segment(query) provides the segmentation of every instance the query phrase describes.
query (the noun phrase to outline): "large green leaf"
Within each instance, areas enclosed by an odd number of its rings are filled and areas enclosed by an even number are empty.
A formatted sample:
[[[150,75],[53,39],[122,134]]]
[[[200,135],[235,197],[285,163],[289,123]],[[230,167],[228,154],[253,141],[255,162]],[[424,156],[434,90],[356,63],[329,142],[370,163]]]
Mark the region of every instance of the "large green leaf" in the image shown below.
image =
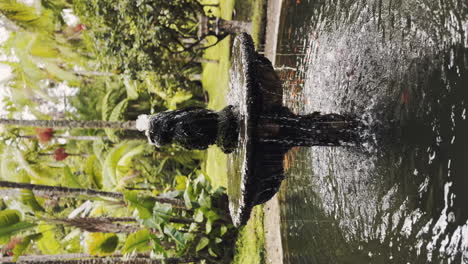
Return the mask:
[[[0,211],[0,244],[4,244],[8,242],[11,236],[20,232],[28,229],[36,225],[31,223],[21,221],[21,216],[20,211],[8,209],[4,210]]]
[[[131,150],[126,153],[122,156],[117,164],[117,169],[116,174],[119,181],[116,187],[116,189],[121,190],[119,189],[124,188],[126,183],[123,178],[131,171],[132,165],[132,161],[135,156],[139,155],[144,152],[145,148],[145,144],[140,144],[142,145],[136,146]]]
[[[21,201],[35,212],[44,212],[44,208],[40,205],[36,198],[34,194],[31,190],[22,190],[21,193]]]
[[[77,176],[72,172],[70,167],[69,166],[65,166],[64,168],[62,180],[61,184],[64,186],[74,188],[83,188],[83,186]]]
[[[209,242],[210,242],[208,237],[202,237],[196,247],[196,252],[197,252],[203,249],[207,246],[208,246]]]
[[[142,219],[148,219],[152,217],[153,209],[155,202],[153,198],[148,196],[142,195],[137,191],[125,191],[124,193],[124,197],[127,202],[129,205],[137,210],[139,218]]]
[[[128,105],[128,99],[125,99],[118,103],[113,109],[110,115],[109,116],[108,121],[119,121],[123,120],[121,118],[123,114],[127,109]],[[108,136],[111,141],[116,142],[119,140],[116,134],[116,130],[114,129],[107,129],[106,127],[105,132],[107,136]]]
[[[89,181],[93,183],[91,184],[97,187],[100,188],[102,187],[102,176],[101,165],[96,155],[90,155],[87,159],[85,165],[85,169],[84,167],[85,172],[88,177]]]
[[[42,235],[41,233],[38,233],[30,235],[24,237],[21,242],[16,245],[13,250],[14,256],[13,261],[17,261],[19,257],[25,253],[29,248],[32,243],[42,237]]]
[[[156,202],[154,203],[153,212],[153,223],[159,230],[163,231],[164,227],[169,221],[173,214],[172,213],[172,206],[169,204]]]
[[[111,102],[111,99],[115,92],[114,90],[109,90],[102,100],[102,120],[108,120],[108,118],[110,115],[114,106],[115,106],[114,102]]]
[[[101,164],[104,163],[104,152],[106,147],[104,141],[100,139],[93,142],[93,152],[95,156],[99,159],[99,161]]]
[[[188,91],[183,90],[179,90],[175,92],[174,95],[169,98],[167,98],[166,104],[168,109],[174,110],[177,109],[177,104],[181,103],[191,98],[192,96],[192,94]]]
[[[196,209],[194,215],[193,220],[194,218],[194,221],[199,223],[203,222],[204,218],[204,215],[201,209]]]
[[[76,75],[59,67],[55,62],[49,62],[44,60],[42,63],[44,65],[45,69],[49,75],[49,77],[51,77],[57,80],[72,82],[77,80],[78,79]]]
[[[51,41],[48,41],[42,38],[38,38],[33,44],[30,51],[31,51],[31,55],[44,58],[57,58],[60,54],[60,50],[55,47]]]
[[[37,225],[32,223],[26,222],[20,222],[7,227],[1,227],[0,230],[0,244],[3,244],[8,242],[11,236],[12,236],[22,231],[25,231],[31,228],[36,226]]]
[[[128,144],[129,143],[125,142],[118,145],[111,149],[111,150],[107,155],[104,162],[103,167],[103,187],[107,190],[113,190],[116,186],[118,182],[117,175],[117,169],[118,163],[122,156],[130,149]]]
[[[21,215],[19,211],[10,209],[7,209],[0,211],[0,227],[5,227],[13,225],[20,222],[21,220]]]
[[[102,233],[89,233],[87,238],[86,241],[87,245],[88,253],[92,255],[99,255],[99,256],[112,254],[116,249],[119,241],[118,236],[114,234]]]
[[[19,182],[29,182],[29,177],[25,174],[23,170],[17,170],[19,164],[18,163],[14,156],[14,152],[18,151],[11,146],[7,146],[3,151],[1,158],[0,167],[1,165],[0,171],[1,175],[0,176],[1,179],[10,181]]]
[[[168,255],[168,250],[162,246],[162,242],[161,241],[156,235],[152,234],[150,234],[150,236],[153,242],[153,251],[159,255],[166,256]]]
[[[31,179],[32,183],[39,184],[52,185],[56,184],[56,180],[53,179],[48,177],[49,175],[44,176],[34,167],[29,163],[26,160],[23,154],[24,153],[21,153],[19,149],[16,149],[13,153],[15,158],[18,163],[18,167],[24,170],[28,175]]]
[[[208,208],[211,208],[211,204],[212,204],[210,195],[209,195],[204,189],[198,197],[198,200],[197,200],[200,206]]]
[[[135,100],[138,99],[138,86],[137,81],[133,80],[132,81],[129,77],[125,77],[123,82],[125,86],[127,93],[127,98],[131,100]]]
[[[181,175],[177,175],[174,180],[175,182],[175,190],[177,190],[181,191],[185,190],[187,184],[187,180],[188,180],[186,176]]]
[[[183,233],[172,227],[173,226],[165,225],[164,228],[163,232],[175,241],[177,245],[185,246],[187,241]]]
[[[129,100],[126,98],[120,101],[118,101],[120,97],[120,90],[111,89],[106,95],[103,100],[102,110],[102,114],[103,120],[112,121],[121,121],[121,118],[127,109]],[[106,134],[112,142],[116,142],[119,140],[114,129],[104,129]]]
[[[37,230],[42,234],[42,236],[37,242],[37,246],[38,248],[43,254],[48,255],[60,254],[63,250],[62,247],[61,242],[57,239],[55,229],[56,231],[56,227],[54,225],[50,225],[42,223],[38,226]]]
[[[185,205],[188,209],[192,209],[193,206],[195,202],[196,196],[193,192],[193,187],[192,185],[188,183],[187,186],[187,187],[184,192],[183,197]]]
[[[122,253],[143,252],[147,251],[151,249],[151,244],[152,240],[150,236],[150,232],[146,229],[142,229],[133,234],[129,235],[122,249]]]
[[[107,155],[103,165],[103,185],[105,189],[109,190],[113,190],[119,186],[119,182],[126,172],[128,172],[131,167],[131,161],[136,155],[141,154],[144,150],[144,146],[140,142],[132,141],[128,141],[120,144],[113,148]]]

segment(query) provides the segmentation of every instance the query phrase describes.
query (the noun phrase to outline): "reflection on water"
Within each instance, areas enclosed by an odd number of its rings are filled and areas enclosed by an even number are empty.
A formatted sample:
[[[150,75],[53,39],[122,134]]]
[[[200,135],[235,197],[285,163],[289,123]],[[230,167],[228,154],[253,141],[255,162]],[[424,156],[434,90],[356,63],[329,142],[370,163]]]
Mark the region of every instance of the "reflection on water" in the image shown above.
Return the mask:
[[[286,263],[468,263],[468,123],[466,119],[468,99],[468,1],[436,0],[347,0],[296,1],[287,1],[282,14],[282,25],[276,65],[285,67],[280,73],[286,84],[285,103],[299,113],[318,111],[325,113],[355,113],[371,128],[365,132],[366,142],[360,148],[296,148],[288,154],[288,178],[283,187],[282,219],[283,243]]]

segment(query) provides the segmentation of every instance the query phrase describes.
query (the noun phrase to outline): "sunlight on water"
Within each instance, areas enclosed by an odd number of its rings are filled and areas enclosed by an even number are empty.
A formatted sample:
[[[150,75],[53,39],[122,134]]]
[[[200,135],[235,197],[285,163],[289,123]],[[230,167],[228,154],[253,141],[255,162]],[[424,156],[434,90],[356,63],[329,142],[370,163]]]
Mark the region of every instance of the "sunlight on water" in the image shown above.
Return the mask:
[[[291,2],[285,19],[289,24],[285,27],[279,52],[287,53],[292,49],[302,51],[303,55],[277,57],[277,64],[299,70],[281,74],[288,89],[285,93],[286,103],[300,113],[352,113],[369,126],[364,133],[365,140],[361,147],[301,149],[290,153],[294,160],[289,172],[282,213],[286,262],[295,263],[468,263],[468,210],[466,206],[468,187],[466,157],[468,146],[466,112],[468,97],[468,44],[465,32],[468,22],[468,4],[457,1],[381,1],[327,1],[323,4]]]

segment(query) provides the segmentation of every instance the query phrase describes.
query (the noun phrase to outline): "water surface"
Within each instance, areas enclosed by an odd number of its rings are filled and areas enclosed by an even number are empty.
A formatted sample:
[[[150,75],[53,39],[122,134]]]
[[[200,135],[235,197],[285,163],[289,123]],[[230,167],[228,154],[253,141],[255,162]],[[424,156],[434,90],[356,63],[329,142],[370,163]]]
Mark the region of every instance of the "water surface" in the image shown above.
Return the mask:
[[[286,263],[468,263],[468,123],[466,119],[468,99],[468,2],[453,0],[340,0],[290,0],[283,7],[276,65],[285,84],[285,103],[298,113],[353,113],[370,127],[362,134],[365,139],[361,147],[333,148],[296,148],[289,152],[285,162],[288,178],[283,184],[281,198],[283,244]]]

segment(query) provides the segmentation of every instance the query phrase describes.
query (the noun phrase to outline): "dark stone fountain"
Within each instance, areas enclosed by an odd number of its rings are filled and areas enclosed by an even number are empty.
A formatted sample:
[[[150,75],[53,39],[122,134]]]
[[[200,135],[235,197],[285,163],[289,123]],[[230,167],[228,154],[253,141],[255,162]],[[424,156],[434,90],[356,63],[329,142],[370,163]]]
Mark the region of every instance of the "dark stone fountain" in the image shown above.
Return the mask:
[[[287,151],[293,146],[339,146],[356,143],[358,137],[357,132],[358,122],[350,116],[331,114],[322,115],[318,112],[306,115],[296,115],[282,105],[282,85],[269,60],[255,51],[251,37],[244,33],[235,38],[232,54],[231,85],[231,98],[235,98],[231,105],[218,112],[201,108],[190,108],[159,113],[149,117],[148,124],[145,128],[150,142],[158,146],[175,143],[189,149],[206,149],[209,145],[216,144],[226,153],[231,153],[228,162],[228,191],[231,215],[234,224],[239,227],[248,221],[252,208],[271,199],[278,190],[284,177],[283,158]]]

